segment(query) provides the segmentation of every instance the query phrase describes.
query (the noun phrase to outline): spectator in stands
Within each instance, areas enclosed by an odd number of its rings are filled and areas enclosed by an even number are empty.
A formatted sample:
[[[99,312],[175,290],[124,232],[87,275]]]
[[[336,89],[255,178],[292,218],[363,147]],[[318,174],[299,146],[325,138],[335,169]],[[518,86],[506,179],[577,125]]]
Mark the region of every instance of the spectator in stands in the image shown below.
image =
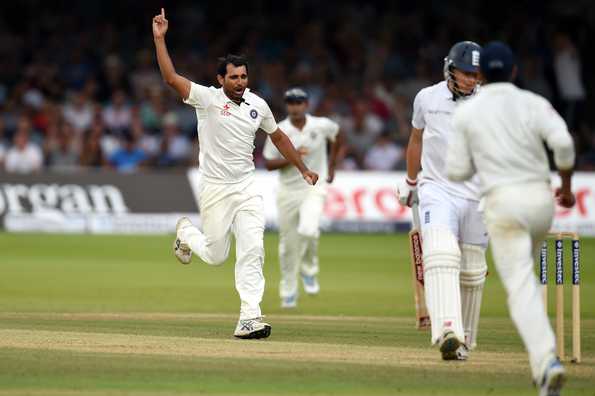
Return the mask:
[[[109,159],[110,165],[120,172],[125,172],[127,173],[136,171],[143,166],[148,158],[146,154],[142,149],[138,147],[136,138],[131,131],[127,130],[122,135],[121,148],[116,151]]]
[[[86,131],[79,161],[80,165],[84,167],[94,167],[96,168],[106,166],[106,159],[102,147],[103,129],[98,122],[94,126]]]
[[[111,103],[104,109],[102,114],[104,123],[109,130],[113,133],[119,133],[126,129],[130,128],[131,126],[132,113],[130,107],[127,103],[126,93],[120,88],[113,93]]]
[[[574,44],[567,33],[557,33],[554,39],[554,69],[559,92],[562,103],[561,113],[568,125],[570,131],[576,131],[580,125],[584,104],[586,97],[586,91],[582,79],[582,64],[580,56]]]
[[[60,171],[73,171],[78,167],[79,159],[79,155],[75,146],[74,135],[74,129],[66,122],[61,125],[57,132],[56,141],[56,146],[52,148],[48,155],[48,164],[50,169]]]
[[[140,101],[144,99],[148,96],[151,89],[162,86],[162,79],[157,69],[152,51],[146,48],[144,48],[137,53],[136,58],[136,66],[131,75],[133,94],[136,100]]]
[[[15,134],[13,140],[13,146],[7,151],[5,161],[5,169],[7,172],[18,173],[28,173],[40,171],[43,165],[43,157],[42,150],[36,145],[29,141],[30,131],[30,126],[29,121],[24,117],[19,123],[19,128]]]
[[[403,147],[397,145],[391,138],[389,133],[386,131],[379,136],[374,144],[367,152],[365,158],[365,169],[380,171],[390,171],[395,169],[398,163],[403,161],[404,157],[404,151]]]
[[[157,161],[157,166],[169,166],[188,165],[190,158],[192,145],[184,135],[180,134],[177,117],[174,113],[170,112],[165,115],[163,123],[164,129],[163,136]]]
[[[351,115],[344,118],[341,123],[341,128],[345,135],[350,154],[352,154],[359,168],[363,168],[363,163],[366,151],[370,149],[382,131],[383,124],[380,118],[376,115],[370,112],[368,102],[364,100],[358,99],[352,107],[352,111]]]
[[[165,106],[163,98],[163,91],[160,85],[159,86],[155,86],[149,89],[149,96],[148,100],[142,103],[140,107],[140,116],[145,130],[152,134],[158,133],[161,128],[162,118],[165,112]]]
[[[70,101],[65,106],[63,112],[64,119],[74,127],[77,134],[82,135],[86,129],[90,126],[93,120],[94,112],[93,106],[88,99],[86,93],[82,90],[73,94]]]
[[[521,73],[522,71],[521,79],[524,89],[526,89],[536,93],[546,98],[551,102],[553,99],[552,89],[545,77],[542,63],[539,58],[530,56],[523,59]]]
[[[157,134],[149,134],[145,132],[145,128],[138,113],[139,112],[134,112],[132,119],[131,127],[131,131],[135,138],[137,142],[138,147],[142,149],[147,156],[148,163],[154,164],[155,160],[160,152],[160,146],[162,138]]]

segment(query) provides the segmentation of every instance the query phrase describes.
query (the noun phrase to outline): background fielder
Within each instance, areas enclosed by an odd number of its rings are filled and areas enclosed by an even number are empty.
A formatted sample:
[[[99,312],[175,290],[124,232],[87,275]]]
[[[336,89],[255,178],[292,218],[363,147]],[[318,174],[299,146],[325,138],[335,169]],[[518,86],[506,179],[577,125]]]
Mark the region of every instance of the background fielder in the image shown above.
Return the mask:
[[[445,59],[444,72],[446,80],[420,91],[415,98],[411,134],[407,151],[407,180],[399,189],[400,202],[409,206],[417,199],[417,178],[421,165],[423,173],[420,183],[419,196],[422,226],[424,270],[426,301],[431,320],[431,342],[440,344],[443,360],[467,359],[467,347],[474,348],[476,343],[481,301],[487,268],[485,253],[488,241],[487,234],[478,209],[478,188],[475,182],[456,183],[448,180],[445,171],[445,151],[452,133],[451,122],[452,112],[461,101],[475,93],[478,81],[480,46],[473,42],[465,41],[454,45]]]
[[[261,338],[270,336],[271,325],[263,322],[260,306],[265,286],[263,271],[264,256],[263,235],[265,222],[264,218],[262,197],[254,184],[254,169],[253,156],[255,132],[260,128],[270,135],[272,141],[283,155],[298,168],[303,179],[312,184],[316,183],[318,176],[308,170],[285,134],[278,128],[270,109],[266,102],[248,90],[248,70],[246,61],[241,57],[231,56],[221,59],[217,72],[217,79],[222,88],[206,87],[192,82],[176,73],[165,44],[165,34],[169,28],[163,8],[160,15],[153,18],[153,32],[158,63],[164,80],[177,91],[186,103],[196,108],[201,147],[200,162],[201,177],[198,196],[203,232],[194,226],[187,218],[179,219],[177,226],[177,235],[174,245],[175,256],[184,264],[190,263],[193,252],[210,265],[220,265],[228,257],[232,233],[236,240],[235,284],[241,301],[240,316],[234,335],[240,338]]]
[[[325,117],[316,117],[306,113],[308,106],[308,94],[300,88],[293,88],[284,93],[288,117],[279,123],[279,127],[283,129],[301,155],[306,165],[318,173],[321,179],[316,186],[310,186],[304,183],[300,175],[281,154],[269,138],[267,139],[263,152],[268,170],[279,169],[279,189],[277,193],[277,199],[279,226],[279,260],[281,272],[280,290],[281,306],[285,308],[297,307],[298,289],[298,271],[301,275],[306,294],[317,294],[320,288],[317,277],[319,270],[318,250],[319,226],[325,201],[327,184],[333,182],[336,162],[341,143],[338,124]],[[330,157],[327,162],[327,143],[331,141]]]
[[[564,379],[564,370],[555,355],[555,338],[547,316],[534,271],[534,260],[552,223],[554,211],[554,203],[549,180],[549,166],[544,141],[554,152],[554,159],[562,180],[562,186],[556,192],[559,204],[568,208],[574,206],[574,197],[571,191],[571,174],[575,157],[572,139],[563,120],[546,99],[530,92],[518,89],[511,82],[516,72],[510,48],[503,43],[494,42],[487,45],[482,54],[481,70],[488,83],[477,96],[456,110],[453,119],[455,133],[448,150],[447,164],[448,176],[453,180],[467,180],[476,172],[481,180],[481,192],[486,201],[485,216],[492,243],[492,250],[496,266],[507,292],[510,313],[528,351],[534,380],[540,387],[540,395],[557,396]]]

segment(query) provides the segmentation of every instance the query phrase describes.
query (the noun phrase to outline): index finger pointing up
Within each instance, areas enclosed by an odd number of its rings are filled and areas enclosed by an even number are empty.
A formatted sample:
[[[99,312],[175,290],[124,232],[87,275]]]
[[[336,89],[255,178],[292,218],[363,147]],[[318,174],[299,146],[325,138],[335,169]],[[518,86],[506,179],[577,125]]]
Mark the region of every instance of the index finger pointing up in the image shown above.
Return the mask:
[[[165,17],[165,15],[164,8],[161,8],[161,15],[164,19]]]

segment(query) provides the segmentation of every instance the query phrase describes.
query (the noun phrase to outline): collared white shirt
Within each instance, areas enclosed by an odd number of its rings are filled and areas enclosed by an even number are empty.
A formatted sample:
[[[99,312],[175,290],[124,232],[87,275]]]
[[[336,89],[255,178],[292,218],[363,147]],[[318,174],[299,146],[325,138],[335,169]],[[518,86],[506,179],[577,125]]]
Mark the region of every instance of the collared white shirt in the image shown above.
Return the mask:
[[[453,133],[452,122],[452,116],[455,109],[463,99],[454,101],[452,92],[448,88],[446,80],[421,90],[415,97],[412,122],[414,128],[423,130],[423,140],[421,164],[423,170],[420,182],[421,188],[426,183],[438,185],[451,194],[467,199],[479,200],[479,190],[478,181],[455,182],[448,180],[446,172],[446,154],[449,141]]]
[[[321,185],[325,183],[328,175],[327,142],[335,140],[339,130],[339,125],[335,122],[325,117],[318,117],[306,114],[306,122],[301,130],[294,126],[288,117],[279,123],[279,127],[288,137],[296,149],[303,148],[307,149],[307,155],[303,156],[303,161],[308,168],[313,171],[318,173],[319,177],[319,182]],[[281,169],[279,173],[280,177],[280,184],[285,187],[292,188],[305,188],[310,187],[304,180],[300,172],[294,166],[288,166]],[[264,158],[269,160],[276,159],[282,159],[283,157],[269,138],[266,142],[263,151]]]
[[[265,101],[247,89],[243,96],[244,101],[239,105],[234,102],[226,96],[222,88],[206,87],[192,82],[189,97],[183,102],[196,108],[200,147],[200,169],[205,180],[215,183],[239,183],[254,173],[254,167],[253,155],[256,130],[261,129],[270,134],[276,131],[277,127],[273,114]]]
[[[575,155],[572,138],[569,133],[565,122],[546,99],[536,94],[518,88],[510,83],[491,83],[482,88],[481,92],[455,110],[453,121],[455,133],[448,151],[447,165],[449,177],[460,180],[465,178],[476,172],[480,177],[482,194],[486,194],[492,189],[503,185],[541,181],[549,181],[550,173],[544,142],[554,151],[554,159],[558,169],[571,169],[574,163]]]

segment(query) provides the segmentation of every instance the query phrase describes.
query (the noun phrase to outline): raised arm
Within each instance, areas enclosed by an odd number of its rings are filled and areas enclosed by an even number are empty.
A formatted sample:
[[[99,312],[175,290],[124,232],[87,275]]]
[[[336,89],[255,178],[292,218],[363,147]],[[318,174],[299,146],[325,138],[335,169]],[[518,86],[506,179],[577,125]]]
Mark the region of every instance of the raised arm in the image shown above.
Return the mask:
[[[191,85],[190,81],[184,77],[176,73],[174,66],[169,55],[165,41],[165,35],[168,29],[168,22],[165,16],[164,8],[161,8],[161,13],[153,18],[152,27],[156,52],[157,60],[163,80],[170,86],[175,89],[182,98],[185,99],[189,98]]]
[[[279,128],[269,136],[272,142],[283,156],[286,159],[300,171],[303,177],[309,184],[314,185],[318,179],[318,174],[309,170],[302,161],[300,153],[296,150],[290,140],[282,130]]]

